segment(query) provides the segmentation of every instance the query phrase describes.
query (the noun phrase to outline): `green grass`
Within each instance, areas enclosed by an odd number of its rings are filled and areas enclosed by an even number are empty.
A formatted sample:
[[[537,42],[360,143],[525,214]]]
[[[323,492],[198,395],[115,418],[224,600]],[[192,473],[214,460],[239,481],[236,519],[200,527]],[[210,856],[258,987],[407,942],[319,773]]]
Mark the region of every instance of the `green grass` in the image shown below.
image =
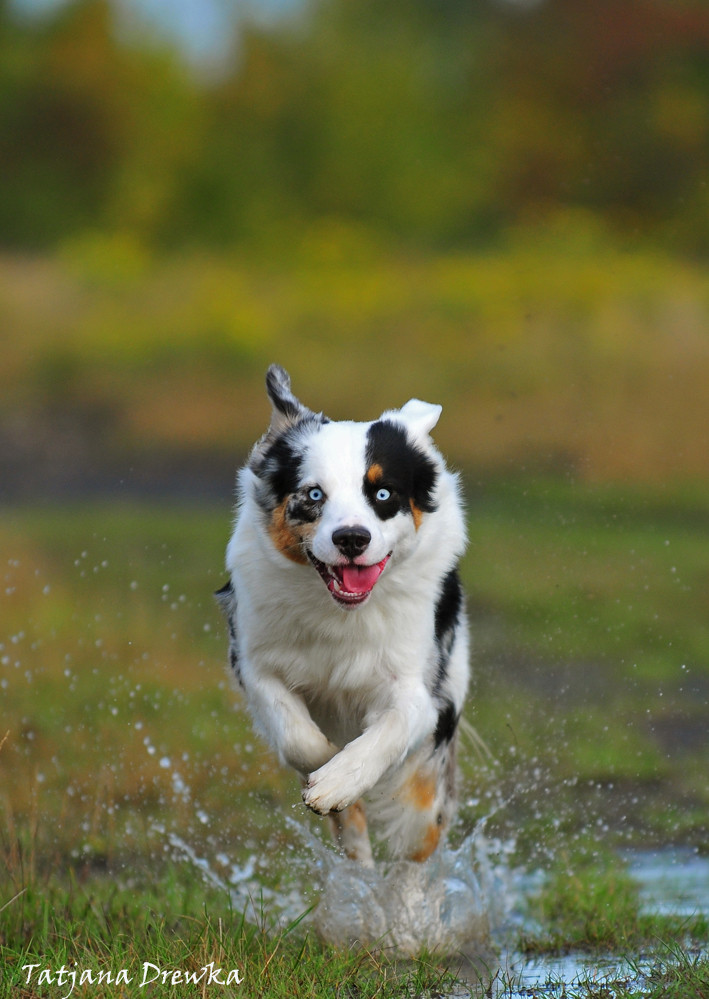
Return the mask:
[[[257,741],[225,678],[225,631],[211,594],[223,581],[221,568],[230,515],[227,498],[221,508],[110,504],[6,508],[0,523],[3,598],[0,604],[0,741],[0,950],[6,974],[36,960],[44,967],[132,968],[137,976],[146,960],[164,967],[199,967],[213,960],[245,971],[240,995],[310,994],[331,995],[401,995],[435,990],[445,967],[434,960],[405,965],[383,955],[333,952],[300,926],[285,934],[274,927],[266,898],[263,913],[236,911],[226,893],[176,856],[161,828],[184,837],[217,875],[255,855],[263,888],[283,892],[299,877],[292,836],[283,820],[299,801],[296,783]],[[706,732],[707,639],[702,626],[707,591],[709,491],[698,488],[647,491],[546,478],[488,479],[467,483],[471,546],[463,567],[475,639],[473,688],[467,714],[495,759],[491,763],[463,742],[463,829],[487,815],[489,831],[518,840],[518,862],[554,867],[538,912],[544,932],[533,945],[544,951],[582,947],[635,953],[658,940],[692,960],[686,925],[647,922],[624,872],[603,857],[576,867],[564,858],[590,837],[608,849],[618,843],[706,842],[708,747],[691,736]],[[703,995],[679,990],[669,966],[661,973],[669,995]],[[699,990],[707,966],[701,961],[686,972]],[[298,809],[295,815],[316,833],[321,825]],[[50,985],[23,994],[57,996]],[[689,935],[707,933],[697,922]]]
[[[587,824],[589,815],[626,833],[654,831],[660,842],[687,837],[702,842],[706,833],[708,801],[702,776],[707,766],[707,681],[709,642],[703,612],[707,599],[707,493],[697,488],[655,490],[582,484],[566,480],[528,478],[505,482],[487,480],[469,483],[470,549],[464,564],[464,578],[471,602],[474,683],[469,716],[497,759],[505,762],[501,774],[515,773],[512,795],[525,816],[548,813],[545,800],[573,802],[553,818],[556,823]]]
[[[516,999],[521,996],[531,999],[705,999],[709,993],[709,961],[689,954],[677,948],[669,947],[653,961],[638,964],[631,960],[615,975],[604,970],[601,974],[594,971],[579,974],[571,987],[562,978],[552,972],[540,987],[520,986],[515,975],[503,974],[498,981],[497,995],[501,998],[512,996]]]
[[[709,926],[706,915],[687,917],[647,912],[642,909],[638,888],[617,856],[597,844],[587,843],[583,849],[576,847],[572,853],[562,851],[555,859],[539,893],[530,902],[531,915],[539,929],[535,932],[523,932],[519,948],[530,957],[586,953],[589,971],[579,971],[573,984],[548,982],[539,994],[569,996],[575,999],[634,999],[641,996],[653,999],[700,999],[709,995],[709,960],[706,955],[709,941]],[[593,967],[593,955],[598,955],[600,969],[611,956],[620,962],[620,969],[599,981],[599,973]],[[508,977],[509,994],[516,995],[514,975]]]
[[[486,482],[470,486],[471,556],[468,561],[470,584],[477,586],[476,560],[482,560],[487,575],[481,586],[483,599],[492,602],[514,621],[520,643],[548,657],[572,655],[622,663],[648,680],[683,679],[671,670],[704,671],[709,657],[709,638],[698,610],[709,597],[709,581],[705,569],[707,551],[701,539],[709,522],[709,494],[706,487],[666,487],[650,490],[630,485],[584,485],[563,479],[531,477],[510,483]]]
[[[167,868],[154,877],[152,890],[142,878],[124,887],[109,879],[80,880],[71,875],[66,882],[34,883],[6,905],[0,932],[0,958],[3,967],[0,996],[66,996],[72,983],[71,971],[76,970],[76,995],[112,996],[202,996],[206,994],[282,997],[301,996],[398,996],[444,986],[453,980],[442,967],[423,957],[417,962],[397,961],[384,953],[340,952],[324,948],[314,936],[297,933],[297,926],[272,927],[256,901],[253,912],[235,912],[228,897],[211,891],[184,871]],[[205,993],[210,975],[217,968],[216,977]],[[63,988],[58,973],[66,968]],[[221,988],[231,975],[231,988]]]
[[[525,937],[521,947],[528,953],[583,951],[622,954],[646,953],[679,939],[697,946],[706,945],[709,940],[709,926],[706,915],[698,914],[690,918],[643,912],[638,887],[617,857],[602,847],[585,853],[577,851],[570,855],[563,850],[555,859],[540,895],[532,902],[532,911],[543,931],[538,934]]]

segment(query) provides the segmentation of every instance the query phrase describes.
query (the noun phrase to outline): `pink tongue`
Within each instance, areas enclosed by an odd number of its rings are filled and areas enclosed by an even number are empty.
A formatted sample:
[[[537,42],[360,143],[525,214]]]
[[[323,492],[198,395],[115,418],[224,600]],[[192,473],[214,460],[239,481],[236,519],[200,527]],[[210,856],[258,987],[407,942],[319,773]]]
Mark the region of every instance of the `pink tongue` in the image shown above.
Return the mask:
[[[377,581],[384,567],[385,561],[374,565],[368,566],[360,566],[350,565],[341,567],[341,576],[343,589],[348,592],[362,594],[370,591]]]

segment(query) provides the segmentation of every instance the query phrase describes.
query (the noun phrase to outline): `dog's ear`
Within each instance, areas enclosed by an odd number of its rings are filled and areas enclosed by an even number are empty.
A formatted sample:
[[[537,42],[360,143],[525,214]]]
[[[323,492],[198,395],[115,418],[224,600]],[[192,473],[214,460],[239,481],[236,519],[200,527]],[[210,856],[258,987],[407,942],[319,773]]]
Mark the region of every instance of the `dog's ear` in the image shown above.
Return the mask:
[[[412,436],[421,440],[426,440],[428,436],[439,420],[442,410],[442,406],[428,403],[417,399],[411,399],[399,410],[384,415],[396,419],[403,423]]]
[[[265,454],[269,447],[281,434],[304,418],[314,415],[310,409],[302,404],[292,393],[290,387],[290,376],[281,366],[274,364],[267,369],[266,380],[267,393],[272,404],[271,421],[268,430],[254,446],[249,459],[249,466],[254,473],[260,474]]]
[[[287,371],[277,364],[273,364],[267,369],[266,380],[266,386],[268,395],[273,407],[270,427],[268,432],[269,436],[274,437],[296,423],[304,417],[311,414],[311,410],[305,406],[293,395],[290,385],[290,377]]]

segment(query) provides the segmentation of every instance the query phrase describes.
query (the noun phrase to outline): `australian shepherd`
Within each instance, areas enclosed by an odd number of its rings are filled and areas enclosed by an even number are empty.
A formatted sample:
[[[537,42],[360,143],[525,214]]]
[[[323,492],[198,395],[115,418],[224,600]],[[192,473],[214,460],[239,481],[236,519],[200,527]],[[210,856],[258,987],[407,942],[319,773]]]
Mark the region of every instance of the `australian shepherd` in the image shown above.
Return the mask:
[[[258,731],[282,761],[300,773],[304,805],[329,818],[335,838],[347,856],[371,865],[372,852],[364,809],[393,857],[424,861],[436,848],[455,808],[455,738],[468,683],[468,632],[457,566],[465,546],[465,525],[457,477],[449,471],[429,435],[441,415],[441,407],[414,399],[368,423],[332,421],[304,406],[291,392],[289,375],[273,364],[265,379],[273,411],[270,425],[239,474],[237,516],[225,559],[231,579],[218,595],[230,625],[230,664]]]

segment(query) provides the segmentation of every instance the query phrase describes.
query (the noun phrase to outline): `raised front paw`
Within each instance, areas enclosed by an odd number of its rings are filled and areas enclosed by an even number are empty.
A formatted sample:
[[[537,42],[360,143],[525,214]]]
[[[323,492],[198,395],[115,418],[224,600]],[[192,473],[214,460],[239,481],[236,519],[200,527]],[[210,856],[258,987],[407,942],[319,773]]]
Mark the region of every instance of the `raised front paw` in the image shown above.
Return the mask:
[[[336,765],[335,759],[310,775],[302,793],[303,802],[312,810],[321,815],[325,815],[331,812],[339,812],[354,802],[360,795],[359,788],[353,785],[351,775],[347,773],[345,768]]]

